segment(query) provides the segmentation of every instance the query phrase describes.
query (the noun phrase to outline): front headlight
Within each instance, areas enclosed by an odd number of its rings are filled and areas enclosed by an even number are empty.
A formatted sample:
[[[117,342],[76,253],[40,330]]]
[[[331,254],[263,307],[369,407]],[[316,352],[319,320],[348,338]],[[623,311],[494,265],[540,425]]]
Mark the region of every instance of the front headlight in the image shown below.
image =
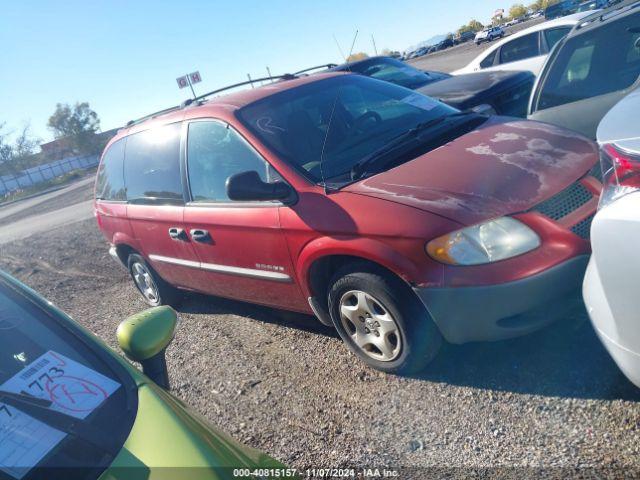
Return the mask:
[[[427,243],[426,248],[427,253],[434,259],[442,263],[453,265],[476,265],[489,263],[514,257],[532,250],[540,246],[540,240],[537,234],[526,225],[511,217],[503,217],[456,231],[434,239]]]

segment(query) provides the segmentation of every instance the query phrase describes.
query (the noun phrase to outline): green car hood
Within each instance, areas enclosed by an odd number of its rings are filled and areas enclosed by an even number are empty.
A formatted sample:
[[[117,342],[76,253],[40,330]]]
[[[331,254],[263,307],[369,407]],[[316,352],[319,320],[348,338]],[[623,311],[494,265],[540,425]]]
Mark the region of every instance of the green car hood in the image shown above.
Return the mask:
[[[179,400],[152,383],[142,383],[138,389],[139,400],[137,416],[129,436],[111,466],[101,475],[100,480],[145,480],[185,478],[211,480],[239,478],[233,475],[233,468],[286,468],[281,464],[264,453],[240,444],[227,435],[213,428],[198,414],[192,411]],[[147,379],[140,374],[138,378]]]

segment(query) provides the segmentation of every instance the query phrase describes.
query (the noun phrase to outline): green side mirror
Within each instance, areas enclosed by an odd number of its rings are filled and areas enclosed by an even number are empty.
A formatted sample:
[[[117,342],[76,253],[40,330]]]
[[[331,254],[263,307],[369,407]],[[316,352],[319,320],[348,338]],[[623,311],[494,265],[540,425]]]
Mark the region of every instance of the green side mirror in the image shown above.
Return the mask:
[[[120,323],[116,332],[118,343],[128,358],[134,361],[141,363],[144,373],[163,388],[169,389],[169,385],[165,354],[166,349],[173,339],[178,321],[178,317],[175,311],[167,305],[151,308],[131,316]]]

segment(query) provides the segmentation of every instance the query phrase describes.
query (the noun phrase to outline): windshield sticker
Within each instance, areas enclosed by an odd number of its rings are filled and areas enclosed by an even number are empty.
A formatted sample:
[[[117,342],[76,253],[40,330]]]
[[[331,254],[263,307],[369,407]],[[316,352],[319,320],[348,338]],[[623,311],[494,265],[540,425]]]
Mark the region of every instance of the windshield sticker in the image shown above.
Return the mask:
[[[51,409],[58,411],[77,418],[83,419],[99,406],[114,392],[119,388],[120,384],[92,369],[53,351],[48,351],[35,360],[3,384],[0,388],[6,390],[17,393],[26,393],[52,402]]]
[[[427,111],[431,111],[433,109],[438,106],[438,102],[430,98],[417,93],[413,93],[401,99],[402,102],[409,104]]]
[[[67,434],[49,426],[25,413],[13,407],[0,402],[0,470],[19,480],[28,473],[30,469],[37,465]]]

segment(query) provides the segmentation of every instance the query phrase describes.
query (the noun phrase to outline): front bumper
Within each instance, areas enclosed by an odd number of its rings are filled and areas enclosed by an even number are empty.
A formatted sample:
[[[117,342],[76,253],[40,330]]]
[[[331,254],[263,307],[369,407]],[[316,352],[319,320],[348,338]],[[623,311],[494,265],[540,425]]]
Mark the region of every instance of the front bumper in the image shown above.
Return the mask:
[[[538,274],[516,281],[495,285],[472,287],[428,288],[418,288],[414,289],[447,341],[458,344],[474,341],[489,341],[505,339],[530,333],[562,317],[579,305],[580,299],[579,291],[588,260],[588,255],[581,255]]]

